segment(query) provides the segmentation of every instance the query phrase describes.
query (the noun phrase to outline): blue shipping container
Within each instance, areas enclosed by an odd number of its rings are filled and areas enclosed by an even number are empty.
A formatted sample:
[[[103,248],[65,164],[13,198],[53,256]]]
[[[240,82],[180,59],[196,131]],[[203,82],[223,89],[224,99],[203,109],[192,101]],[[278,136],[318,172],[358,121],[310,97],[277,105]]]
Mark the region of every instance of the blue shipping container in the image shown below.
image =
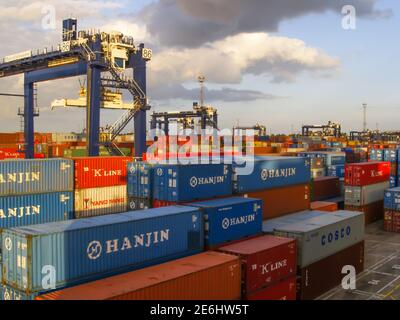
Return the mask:
[[[249,236],[256,235],[262,232],[262,201],[257,199],[233,197],[233,198],[218,199],[214,200],[192,203],[189,205],[201,208],[204,213],[205,225],[205,240],[207,247],[215,246],[225,242],[237,240]]]
[[[334,165],[332,166],[328,166],[327,169],[327,176],[331,176],[335,177],[344,178],[345,170],[345,165]]]
[[[384,150],[380,149],[374,149],[370,150],[370,160],[377,161],[383,161],[384,157]]]
[[[245,165],[234,164],[234,191],[240,193],[261,190],[270,189],[287,186],[305,183],[309,183],[311,180],[310,160],[303,157],[254,157],[254,159],[250,158],[247,159],[246,165],[254,167],[251,173],[246,175],[237,174],[238,169],[242,169]]]
[[[74,167],[72,160],[62,159],[49,159],[29,160],[20,159],[9,161],[0,161],[0,196],[43,193],[66,191],[73,191]]]
[[[16,289],[23,291],[28,295],[38,292],[43,292],[42,280],[49,271],[42,273],[47,268],[53,268],[56,289],[156,264],[201,252],[204,246],[204,225],[202,213],[196,207],[172,206],[161,208],[130,212],[97,217],[1,230],[2,236],[3,270],[3,283]]]
[[[390,188],[394,188],[397,187],[397,181],[398,177],[396,176],[390,176]]]
[[[383,155],[383,161],[394,163],[397,163],[398,161],[398,150],[394,149],[385,149]]]
[[[400,187],[394,187],[396,188],[392,188],[385,191],[384,201],[384,205],[385,209],[399,211],[400,209]]]
[[[11,287],[4,285],[0,285],[0,301],[10,301],[8,300],[17,301],[21,301],[34,300],[37,295],[38,294],[27,295],[23,292],[18,290],[16,290]]]
[[[66,192],[61,192],[41,194],[4,197],[0,197],[0,228],[8,228],[52,222],[74,219],[74,203],[73,192],[68,191]]]
[[[127,174],[127,184],[128,196],[133,197],[141,198],[145,198],[152,199],[153,175],[153,168],[151,164],[143,162],[134,162],[128,163]]]
[[[227,196],[232,195],[232,166],[223,164],[191,164],[187,165],[155,165],[153,172],[154,179],[153,188],[153,193],[154,199],[173,202],[188,202],[202,199],[206,199],[221,196]]]

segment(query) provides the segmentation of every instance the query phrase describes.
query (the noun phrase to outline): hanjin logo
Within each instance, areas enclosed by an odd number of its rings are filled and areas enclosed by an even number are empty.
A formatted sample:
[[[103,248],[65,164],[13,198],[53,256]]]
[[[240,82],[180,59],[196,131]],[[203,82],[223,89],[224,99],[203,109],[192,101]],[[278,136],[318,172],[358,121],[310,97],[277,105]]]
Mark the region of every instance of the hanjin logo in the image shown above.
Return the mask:
[[[158,176],[162,176],[163,174],[163,169],[159,168],[157,170],[157,174]]]
[[[254,222],[256,219],[256,215],[254,214],[250,214],[252,215],[248,215],[240,217],[228,218],[224,218],[222,221],[222,227],[225,231],[226,230],[231,227],[238,225],[240,225]]]
[[[226,219],[223,219],[222,224],[223,229],[225,229],[225,230],[229,228],[230,224],[230,222],[228,218],[224,218]]]
[[[90,260],[94,260],[98,259],[101,255],[102,251],[102,246],[100,242],[98,241],[94,241],[90,243],[89,244],[87,250],[88,257]]]
[[[194,188],[198,185],[198,179],[196,177],[192,177],[190,180],[190,185],[193,189]]]
[[[283,169],[263,169],[261,172],[261,179],[264,181],[271,178],[285,178],[296,175],[296,168],[285,168]]]
[[[267,169],[263,169],[261,172],[261,178],[264,182],[265,181],[268,179],[268,171]]]
[[[8,237],[7,238],[6,236],[5,241],[4,243],[6,250],[11,251],[12,249],[12,240]]]
[[[134,174],[136,171],[135,167],[133,165],[131,168],[130,166],[130,170],[129,168],[130,173]]]
[[[225,177],[223,176],[216,176],[214,177],[192,177],[189,182],[191,187],[194,188],[200,185],[212,185],[221,184],[225,182]]]

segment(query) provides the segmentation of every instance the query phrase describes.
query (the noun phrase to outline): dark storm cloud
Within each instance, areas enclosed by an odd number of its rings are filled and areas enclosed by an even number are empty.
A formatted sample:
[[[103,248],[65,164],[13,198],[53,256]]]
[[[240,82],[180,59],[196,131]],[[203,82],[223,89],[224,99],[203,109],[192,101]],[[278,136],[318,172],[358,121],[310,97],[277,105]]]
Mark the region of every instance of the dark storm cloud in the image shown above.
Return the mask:
[[[205,93],[206,101],[213,102],[217,101],[234,102],[278,99],[280,97],[264,93],[260,91],[252,90],[246,90],[230,88],[212,89],[205,88]],[[188,89],[181,85],[177,84],[178,85],[172,85],[156,86],[150,89],[153,99],[157,101],[162,100],[172,100],[177,99],[197,101],[199,98],[199,89]]]
[[[351,5],[355,6],[358,16],[369,18],[388,17],[393,13],[389,10],[380,10],[375,7],[379,0],[217,0],[160,0],[144,8],[139,17],[145,21],[151,34],[157,36],[162,45],[173,46],[196,47],[208,42],[222,39],[228,36],[244,32],[257,32],[261,31],[270,32],[277,31],[280,22],[308,14],[317,13],[323,13],[327,11],[333,11],[341,14],[343,5]]]

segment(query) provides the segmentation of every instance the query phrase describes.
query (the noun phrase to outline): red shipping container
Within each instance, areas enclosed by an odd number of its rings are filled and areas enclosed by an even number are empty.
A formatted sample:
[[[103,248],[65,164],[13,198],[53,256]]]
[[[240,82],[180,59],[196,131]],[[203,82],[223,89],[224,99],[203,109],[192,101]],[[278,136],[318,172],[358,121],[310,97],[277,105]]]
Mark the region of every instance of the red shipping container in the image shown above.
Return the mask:
[[[158,200],[154,199],[152,204],[152,208],[158,208],[170,206],[178,205],[180,204],[176,202],[166,201]]]
[[[391,167],[389,162],[366,162],[368,163],[348,164],[345,167],[345,185],[352,186],[363,186],[372,184],[376,184],[382,182],[389,181],[390,177]]]
[[[297,259],[296,242],[294,239],[290,239],[274,236],[266,235],[226,246],[221,247],[217,250],[230,254],[240,256],[242,261],[243,293],[248,294],[278,282],[283,279],[292,276],[296,274]]]
[[[75,168],[75,189],[79,189],[94,188],[112,186],[123,185],[127,183],[127,163],[133,159],[130,157],[87,157],[83,158],[74,158]]]
[[[296,275],[285,280],[283,280],[276,284],[263,289],[253,293],[248,294],[245,298],[247,300],[296,300]]]

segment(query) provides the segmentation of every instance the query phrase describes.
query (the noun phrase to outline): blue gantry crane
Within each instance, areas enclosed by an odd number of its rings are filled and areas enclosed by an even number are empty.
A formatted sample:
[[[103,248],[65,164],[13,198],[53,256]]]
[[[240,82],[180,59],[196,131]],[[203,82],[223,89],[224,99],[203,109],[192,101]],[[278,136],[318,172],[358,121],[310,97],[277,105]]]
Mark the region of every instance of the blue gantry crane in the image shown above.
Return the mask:
[[[140,158],[146,150],[146,111],[150,109],[148,102],[146,90],[146,63],[151,60],[152,51],[141,44],[136,47],[132,37],[127,37],[118,32],[107,33],[98,31],[77,31],[77,19],[65,19],[63,23],[62,43],[54,48],[35,51],[27,51],[5,57],[0,62],[0,78],[21,74],[24,74],[24,109],[21,113],[24,119],[25,154],[27,158],[34,158],[34,117],[36,113],[34,106],[34,87],[35,83],[70,77],[87,75],[87,97],[86,120],[87,150],[89,156],[98,156],[101,143],[111,152],[117,156],[120,152],[113,140],[134,118],[134,130],[135,156]],[[102,93],[107,88],[111,88],[129,91],[133,97],[134,107],[126,112],[110,129],[107,140],[100,141],[100,108],[102,101]],[[133,77],[127,77],[124,72],[129,69],[133,69]]]

